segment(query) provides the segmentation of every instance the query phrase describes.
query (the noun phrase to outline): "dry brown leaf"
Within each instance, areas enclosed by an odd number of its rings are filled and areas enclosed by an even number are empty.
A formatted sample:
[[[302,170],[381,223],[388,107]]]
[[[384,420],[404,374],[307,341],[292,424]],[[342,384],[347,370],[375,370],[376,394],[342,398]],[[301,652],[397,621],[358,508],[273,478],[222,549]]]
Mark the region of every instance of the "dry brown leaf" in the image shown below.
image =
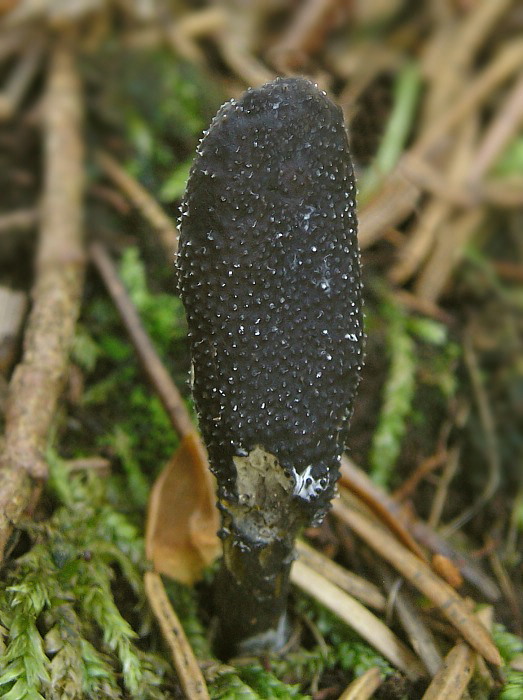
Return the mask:
[[[216,499],[213,479],[209,469],[206,453],[198,436],[193,432],[184,437],[179,447],[154,484],[149,503],[146,531],[146,553],[156,571],[186,584],[192,584],[201,577],[204,568],[214,561],[220,553],[221,547],[217,534],[219,526],[219,516],[215,503]]]

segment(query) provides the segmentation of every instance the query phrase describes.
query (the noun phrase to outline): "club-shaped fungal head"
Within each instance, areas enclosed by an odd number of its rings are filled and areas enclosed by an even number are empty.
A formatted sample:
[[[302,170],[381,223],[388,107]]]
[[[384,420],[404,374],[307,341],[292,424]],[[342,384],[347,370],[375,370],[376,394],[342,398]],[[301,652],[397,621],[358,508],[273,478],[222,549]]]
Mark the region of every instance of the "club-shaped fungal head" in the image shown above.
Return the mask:
[[[278,79],[223,105],[202,140],[191,171],[182,208],[178,262],[180,291],[187,315],[194,373],[193,392],[203,435],[225,509],[236,504],[263,510],[260,498],[273,507],[287,496],[302,514],[302,523],[318,521],[326,511],[337,481],[339,461],[361,369],[363,338],[360,273],[353,169],[341,109],[313,84],[302,78]],[[260,515],[255,528],[280,529],[286,525],[276,515]]]

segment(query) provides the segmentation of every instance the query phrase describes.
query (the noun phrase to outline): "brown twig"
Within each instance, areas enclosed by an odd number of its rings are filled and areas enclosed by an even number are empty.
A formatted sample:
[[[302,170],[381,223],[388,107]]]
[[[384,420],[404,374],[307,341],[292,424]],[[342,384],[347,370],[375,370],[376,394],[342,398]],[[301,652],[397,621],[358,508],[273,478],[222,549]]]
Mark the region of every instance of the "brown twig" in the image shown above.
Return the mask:
[[[82,242],[83,153],[81,134],[82,102],[73,52],[65,42],[58,40],[51,56],[46,94],[45,127],[45,175],[41,227],[35,284],[32,291],[33,305],[25,335],[23,359],[15,371],[10,385],[6,418],[5,449],[1,460],[0,483],[0,552],[3,553],[11,529],[20,519],[31,498],[33,480],[46,479],[47,465],[44,456],[50,428],[67,369],[69,350],[72,342],[81,299],[84,261]]]
[[[103,245],[95,242],[90,248],[90,256],[103,280],[110,295],[120,315],[144,369],[149,379],[161,400],[174,428],[180,437],[184,437],[194,430],[190,416],[182,397],[160,359],[149,337],[144,329],[138,314],[117,274],[116,269]]]
[[[403,501],[415,491],[419,484],[426,476],[440,467],[447,460],[447,452],[443,450],[438,451],[438,452],[423,460],[397,490],[392,494],[394,499],[399,502]]]
[[[523,73],[522,73],[498,110],[490,125],[486,130],[473,158],[470,163],[469,176],[469,187],[473,189],[486,173],[499,155],[517,133],[523,121]]]
[[[485,216],[485,211],[482,206],[474,209],[466,211],[447,221],[446,225],[440,229],[440,234],[435,242],[432,255],[419,275],[415,285],[415,294],[429,303],[436,303],[443,292],[453,272],[464,254],[467,245],[471,239],[478,231]]]
[[[347,487],[363,501],[372,511],[396,536],[407,548],[423,561],[427,561],[425,554],[398,517],[400,507],[392,498],[376,485],[372,481],[364,472],[353,464],[350,459],[343,454],[340,471],[340,483]]]
[[[371,582],[347,570],[308,545],[302,540],[298,539],[296,545],[296,550],[300,560],[312,569],[316,571],[343,590],[356,598],[368,606],[378,610],[384,610],[385,606],[385,600],[378,587]]]
[[[370,644],[374,647],[395,666],[403,671],[410,679],[415,680],[425,675],[425,670],[416,657],[391,631],[383,622],[369,611],[360,603],[326,579],[319,573],[314,571],[298,560],[294,562],[291,571],[291,579],[292,583],[324,605],[355,630]]]
[[[452,103],[448,110],[443,115],[436,117],[411,150],[417,156],[423,156],[440,146],[442,141],[446,140],[450,131],[467,118],[488,98],[497,87],[505,81],[515,72],[519,70],[523,61],[523,41],[519,39],[506,43],[485,69],[476,76],[469,84],[459,99]]]
[[[144,576],[145,591],[150,605],[159,625],[165,641],[170,650],[174,665],[181,685],[187,700],[208,700],[209,696],[206,684],[196,659],[179,620],[171,605],[165,590],[160,576],[154,572],[146,572]]]
[[[447,499],[448,489],[459,468],[460,462],[461,451],[459,447],[454,447],[449,450],[442,474],[440,479],[433,499],[428,521],[429,527],[436,529],[440,521],[442,512]]]
[[[0,122],[10,119],[19,107],[19,105],[41,65],[44,48],[43,40],[41,38],[30,46],[22,56],[10,75],[5,86],[0,94]]]
[[[326,34],[341,17],[343,7],[339,0],[305,0],[293,15],[291,23],[281,38],[269,51],[269,59],[281,73],[302,68],[307,61],[309,54],[317,50],[324,40]]]
[[[178,243],[178,232],[174,223],[156,200],[140,183],[127,173],[111,155],[100,150],[96,154],[96,161],[106,175],[119,187],[156,231],[170,261],[176,252]]]
[[[27,309],[28,300],[26,293],[19,291],[15,291],[6,287],[0,286],[0,375],[7,376],[10,369],[15,358],[19,335]]]
[[[374,693],[382,683],[382,679],[380,671],[377,667],[374,667],[369,669],[364,673],[353,681],[350,684],[340,696],[338,700],[366,700],[373,697]]]
[[[37,209],[20,209],[1,215],[0,216],[0,235],[3,234],[18,230],[25,230],[35,226],[39,218],[39,213]]]
[[[471,678],[474,669],[475,653],[473,648],[463,641],[459,641],[450,651],[445,658],[443,665],[440,670],[435,676],[429,687],[423,696],[422,700],[443,700],[453,698],[462,698],[465,690]]]
[[[353,507],[348,507],[340,501],[333,501],[333,513],[350,527],[375,551],[395,568],[413,585],[437,605],[443,614],[460,632],[469,643],[490,662],[496,665],[502,665],[501,657],[488,632],[467,609],[463,600],[454,589],[436,575],[424,562],[414,555],[383,529]]]
[[[430,630],[425,624],[419,610],[414,604],[408,593],[400,588],[397,592],[394,601],[394,609],[402,626],[405,631],[412,646],[422,661],[429,674],[433,676],[441,666],[442,658],[437,647],[433,636]],[[380,577],[384,582],[387,591],[391,592],[397,579],[386,565],[376,558],[374,562]]]
[[[480,591],[483,597],[492,602],[499,600],[501,594],[499,589],[494,580],[485,574],[477,565],[461,552],[457,552],[449,543],[444,540],[422,520],[414,518],[409,518],[409,529],[419,542],[425,547],[431,551],[442,555],[453,562],[465,579],[472,585]]]
[[[516,588],[500,558],[495,548],[489,555],[490,563],[499,583],[509,607],[514,625],[518,635],[523,635],[523,614],[521,608],[521,596],[517,592]]]
[[[493,496],[499,487],[501,480],[501,465],[496,430],[490,404],[482,379],[478,361],[470,335],[466,334],[463,345],[465,361],[471,382],[482,428],[484,433],[486,446],[486,456],[488,468],[486,482],[482,492],[472,504],[451,522],[446,525],[442,532],[443,537],[461,527],[477,513]]]
[[[459,93],[478,52],[483,46],[494,25],[507,10],[513,0],[500,0],[494,3],[477,3],[473,10],[466,15],[460,23],[442,21],[437,32],[439,41],[439,51],[433,52],[431,66],[426,66],[426,70],[432,79],[429,86],[429,94],[427,98],[428,111],[427,118],[438,119]]]
[[[415,209],[421,194],[421,189],[411,182],[398,169],[385,182],[373,199],[361,209],[359,220],[359,242],[362,249],[369,247],[383,236],[386,230],[402,222]]]
[[[413,275],[430,253],[454,206],[449,200],[438,197],[432,199],[424,208],[417,222],[414,230],[401,251],[399,262],[391,269],[390,276],[395,283],[403,283]],[[449,154],[448,161],[445,166],[445,177],[449,191],[455,188],[460,189],[460,185],[468,173],[471,152],[475,138],[475,122],[465,122],[458,135],[453,150]]]

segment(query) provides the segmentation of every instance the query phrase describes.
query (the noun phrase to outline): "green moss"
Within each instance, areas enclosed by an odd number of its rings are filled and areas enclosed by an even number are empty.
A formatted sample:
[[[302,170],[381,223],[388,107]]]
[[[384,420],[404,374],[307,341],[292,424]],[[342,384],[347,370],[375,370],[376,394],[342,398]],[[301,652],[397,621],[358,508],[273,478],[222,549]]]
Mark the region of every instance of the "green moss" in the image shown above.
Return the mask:
[[[135,698],[164,698],[173,681],[166,676],[166,665],[161,661],[153,667],[152,660],[138,647],[139,635],[129,620],[136,606],[144,605],[142,578],[145,558],[142,539],[138,531],[108,500],[105,482],[90,472],[73,475],[53,452],[47,456],[51,469],[50,493],[57,499],[57,507],[49,520],[27,527],[33,544],[29,551],[13,562],[7,572],[0,596],[0,616],[3,624],[5,650],[0,661],[0,697],[13,698],[119,698],[125,695]],[[116,602],[115,589],[128,591],[124,600]]]
[[[372,478],[380,485],[388,484],[400,452],[403,438],[406,432],[407,420],[412,412],[416,383],[417,358],[415,350],[415,343],[409,332],[407,317],[397,306],[390,303],[384,306],[383,312],[387,325],[387,346],[389,358],[389,370],[383,390],[382,405],[376,429],[373,436],[370,457],[370,466]]]
[[[328,645],[327,650],[323,650],[323,657],[321,654],[313,661],[320,664],[318,671],[337,666],[357,677],[372,667],[378,667],[385,676],[393,673],[393,669],[384,658],[362,640],[357,634],[325,608],[308,597],[302,594],[295,594],[295,607],[314,624]]]

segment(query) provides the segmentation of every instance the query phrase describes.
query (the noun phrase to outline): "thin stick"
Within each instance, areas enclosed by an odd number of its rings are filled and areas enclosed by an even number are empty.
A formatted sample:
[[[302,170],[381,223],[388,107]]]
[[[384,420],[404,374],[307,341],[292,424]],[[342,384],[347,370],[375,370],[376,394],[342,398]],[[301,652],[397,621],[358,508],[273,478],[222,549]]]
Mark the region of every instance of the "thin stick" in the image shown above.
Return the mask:
[[[421,481],[429,474],[437,469],[446,462],[448,456],[446,450],[440,450],[422,461],[418,466],[402,484],[402,485],[393,492],[392,496],[396,501],[401,502],[411,495],[416,489]]]
[[[131,201],[156,231],[170,261],[176,253],[178,244],[178,232],[176,226],[157,201],[140,183],[127,173],[111,155],[105,152],[99,151],[96,154],[96,161],[103,171],[121,190]]]
[[[424,563],[398,542],[387,532],[352,507],[348,507],[340,501],[333,501],[333,514],[348,525],[371,547],[403,575],[415,587],[423,593],[439,607],[441,611],[471,645],[489,661],[496,665],[502,665],[501,657],[488,632],[468,610],[462,598],[446,583],[442,580]]]
[[[13,364],[18,346],[19,336],[28,305],[28,300],[25,292],[15,291],[8,287],[0,286],[0,375],[7,376],[8,372]]]
[[[364,249],[369,247],[383,236],[387,229],[395,226],[403,221],[415,208],[421,195],[421,190],[403,175],[399,166],[396,170],[386,181],[383,186],[369,202],[362,209],[359,219],[359,231],[358,236],[360,247]]]
[[[15,67],[10,75],[4,88],[0,94],[0,121],[5,121],[12,117],[18,108],[21,101],[40,67],[44,46],[41,39],[30,46]]]
[[[285,72],[289,70],[296,70],[305,64],[310,54],[318,49],[324,41],[326,34],[333,25],[341,10],[339,0],[305,0],[291,16],[293,20],[282,37],[271,49],[268,57],[280,72]]]
[[[437,533],[428,526],[423,520],[415,518],[410,518],[409,523],[409,528],[418,541],[433,552],[440,554],[449,559],[459,570],[465,580],[479,590],[484,598],[490,601],[495,602],[500,599],[501,593],[495,581],[484,573],[473,561],[462,553],[458,552],[453,548]]]
[[[184,437],[194,430],[190,415],[186,408],[181,395],[159,357],[148,335],[144,329],[138,314],[118,276],[116,269],[104,246],[99,243],[94,243],[90,248],[90,256],[97,268],[120,315],[144,369],[162,402],[174,428],[180,437]]]
[[[168,599],[160,576],[153,572],[146,572],[144,576],[145,591],[152,610],[160,627],[164,639],[170,650],[176,671],[185,696],[189,700],[209,700],[209,695],[206,684],[197,661],[180,622]]]
[[[424,208],[421,214],[413,232],[401,250],[399,262],[391,269],[390,276],[396,284],[404,282],[413,275],[422,263],[429,255],[440,230],[444,227],[444,223],[455,206],[447,199],[435,196]],[[456,138],[457,142],[452,150],[448,155],[448,160],[444,167],[449,189],[462,189],[461,185],[468,173],[470,158],[476,131],[474,122],[466,122],[462,125]]]
[[[424,622],[419,610],[414,604],[408,592],[399,588],[394,601],[394,610],[407,635],[412,647],[418,655],[431,676],[435,674],[441,666],[442,658],[436,645],[434,637]],[[378,570],[380,577],[384,582],[386,590],[390,593],[393,589],[397,579],[383,562],[373,557],[375,565]]]
[[[431,303],[436,303],[443,292],[454,270],[461,259],[468,243],[477,232],[485,216],[484,207],[478,207],[464,212],[447,222],[445,226],[440,228],[440,235],[437,237],[432,255],[418,277],[415,286],[415,294]]]
[[[366,700],[372,698],[374,693],[379,687],[383,681],[379,668],[375,667],[369,669],[364,673],[353,681],[351,683],[339,697],[339,700]]]
[[[522,73],[496,114],[486,131],[481,142],[478,146],[474,157],[470,165],[469,186],[472,187],[480,181],[502,151],[517,134],[523,121],[523,73]]]
[[[12,231],[29,229],[37,224],[39,213],[37,209],[21,209],[6,213],[0,216],[0,234],[10,233]]]
[[[303,540],[297,539],[296,548],[300,560],[312,569],[316,571],[343,590],[367,605],[381,611],[385,609],[385,599],[378,587],[369,581],[359,577],[333,561],[308,545]]]
[[[376,485],[372,481],[360,468],[356,467],[347,456],[343,454],[340,468],[341,476],[340,483],[344,485],[370,508],[375,515],[387,526],[406,547],[422,560],[428,561],[424,553],[402,522],[397,517],[400,507],[388,494]]]
[[[44,480],[47,475],[47,464],[44,457],[50,427],[56,413],[57,401],[63,386],[82,293],[84,260],[82,240],[83,156],[81,132],[82,104],[79,82],[73,53],[64,41],[57,40],[50,62],[46,96],[46,107],[44,124],[45,170],[42,217],[35,284],[32,291],[33,305],[26,331],[22,361],[15,370],[9,389],[5,435],[5,449],[1,459],[0,482],[0,552],[2,557],[11,528],[18,522],[31,499],[33,480]]]
[[[433,121],[432,125],[423,134],[419,141],[413,146],[412,150],[417,156],[424,155],[439,145],[452,129],[465,119],[503,82],[509,78],[511,74],[519,70],[523,61],[523,40],[514,40],[503,47],[487,67],[472,81],[459,99],[442,115]]]
[[[479,2],[473,8],[456,27],[455,31],[449,30],[445,23],[443,32],[447,40],[443,46],[444,52],[439,54],[436,61],[433,65],[433,86],[427,100],[432,106],[431,114],[438,119],[451,102],[459,93],[478,52],[482,49],[487,37],[492,31],[500,17],[505,13],[514,0],[498,0],[494,2]]]
[[[429,687],[423,696],[422,700],[449,700],[452,698],[461,698],[472,676],[476,656],[474,650],[465,641],[459,641],[450,651],[445,658],[443,665],[440,670],[434,677]]]
[[[428,549],[444,556],[452,561],[469,583],[475,586],[482,594],[487,599],[494,602],[500,598],[500,592],[495,582],[479,569],[475,564],[462,554],[458,553],[423,521],[412,516],[405,517],[399,504],[371,481],[365,472],[344,455],[342,459],[341,472],[341,481],[383,521],[406,547],[426,561],[425,555],[413,539],[412,535]]]
[[[458,187],[454,184],[451,186],[446,172],[432,165],[423,159],[411,154],[407,154],[402,158],[401,165],[402,172],[418,187],[422,188],[431,194],[442,199],[447,202],[459,207],[469,207],[479,199],[479,195],[473,196],[462,187]]]
[[[469,508],[464,511],[451,522],[446,525],[441,532],[442,536],[447,536],[467,522],[493,497],[499,487],[501,480],[501,463],[498,442],[494,420],[487,393],[484,386],[476,353],[475,353],[470,335],[467,333],[463,342],[464,357],[471,382],[481,424],[485,438],[486,454],[488,470],[486,482],[482,492]]]
[[[396,667],[403,671],[410,679],[414,680],[425,675],[425,670],[416,657],[390,630],[384,623],[353,598],[333,584],[320,574],[312,570],[299,560],[294,562],[291,571],[291,582],[330,610],[352,628]]]
[[[430,528],[436,529],[440,521],[442,512],[448,495],[448,489],[459,468],[461,451],[459,447],[454,447],[449,450],[447,459],[435,495],[433,499],[430,513],[428,519],[428,524]]]

